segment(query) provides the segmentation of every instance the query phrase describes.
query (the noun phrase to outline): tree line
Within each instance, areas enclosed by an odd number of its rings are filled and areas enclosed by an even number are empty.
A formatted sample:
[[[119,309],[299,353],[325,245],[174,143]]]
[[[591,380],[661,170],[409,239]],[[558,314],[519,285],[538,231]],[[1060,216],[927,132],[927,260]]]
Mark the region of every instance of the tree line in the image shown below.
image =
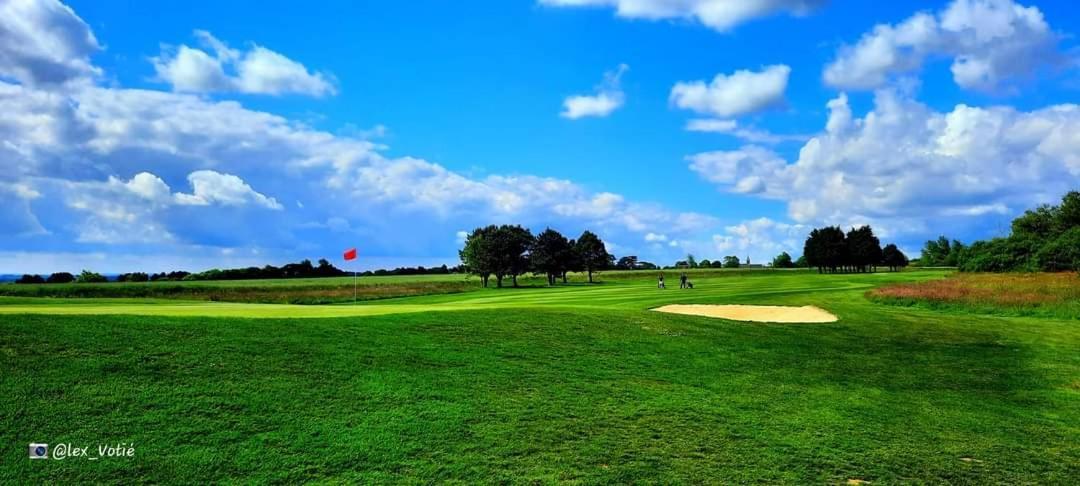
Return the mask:
[[[514,287],[518,286],[517,277],[529,272],[538,275],[544,275],[549,285],[555,285],[557,280],[567,281],[567,272],[579,271],[588,273],[588,281],[592,284],[594,272],[615,267],[615,258],[608,253],[603,242],[596,234],[586,230],[576,239],[569,239],[549,227],[535,237],[530,230],[519,225],[489,225],[477,228],[468,234],[459,255],[465,269],[470,273],[479,276],[483,286],[487,288],[491,277],[495,277],[497,287],[502,287],[505,279],[509,277]]]
[[[1060,205],[1043,205],[1026,212],[1012,221],[1010,235],[983,241],[977,241],[968,246],[956,240],[950,240],[944,236],[926,242],[920,258],[921,266],[956,266],[960,271],[971,272],[1040,271],[1080,271],[1080,191],[1071,191],[1063,197]]]
[[[213,269],[197,273],[183,271],[163,272],[151,274],[143,272],[120,273],[116,278],[117,282],[184,281],[215,280],[276,279],[291,278],[313,278],[343,276],[351,274],[337,268],[325,259],[318,260],[318,265],[313,265],[310,260],[305,259],[297,263],[291,263],[278,267],[272,266],[225,269]],[[107,282],[108,278],[95,272],[84,270],[79,275],[63,272],[53,273],[46,278],[39,275],[27,274],[18,279],[14,283],[29,284],[97,283]]]
[[[839,226],[829,226],[812,230],[805,243],[803,256],[807,265],[818,268],[819,273],[854,272],[871,272],[876,271],[877,266],[885,266],[895,271],[908,265],[910,259],[894,244],[889,244],[882,248],[880,242],[869,225],[865,225],[858,228],[853,228],[846,233]]]

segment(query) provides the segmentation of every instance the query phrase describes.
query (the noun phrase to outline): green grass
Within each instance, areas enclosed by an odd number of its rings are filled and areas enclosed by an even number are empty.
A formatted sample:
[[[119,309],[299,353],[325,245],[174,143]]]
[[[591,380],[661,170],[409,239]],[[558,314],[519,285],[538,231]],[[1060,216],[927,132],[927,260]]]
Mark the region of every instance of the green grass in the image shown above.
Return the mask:
[[[872,275],[724,274],[695,277],[696,289],[658,291],[650,280],[619,277],[598,285],[494,290],[385,300],[357,305],[317,306],[82,300],[12,298],[0,306],[21,313],[0,315],[0,427],[8,444],[0,461],[0,483],[79,482],[208,483],[212,482],[603,483],[839,483],[856,478],[875,482],[1076,484],[1080,477],[1080,332],[1075,321],[1047,318],[983,316],[877,304],[864,297],[868,289],[888,283],[940,278],[943,271]],[[652,306],[679,302],[819,305],[842,318],[834,324],[755,324],[648,312]],[[135,459],[29,461],[24,445],[34,441],[83,444],[134,442]],[[265,308],[263,319],[171,316],[180,304],[224,316],[223,306],[238,306],[244,315]],[[44,315],[81,304],[100,313],[156,313],[161,315]],[[353,317],[296,320],[272,317],[316,312],[358,313]]]
[[[32,297],[70,299],[101,298],[169,299],[232,302],[292,304],[323,304],[361,300],[374,300],[408,296],[467,292],[480,287],[478,279],[462,275],[441,275],[360,277],[355,280],[350,277],[262,280],[206,281],[113,282],[88,284],[75,283],[63,284],[0,284],[0,296],[13,297]]]

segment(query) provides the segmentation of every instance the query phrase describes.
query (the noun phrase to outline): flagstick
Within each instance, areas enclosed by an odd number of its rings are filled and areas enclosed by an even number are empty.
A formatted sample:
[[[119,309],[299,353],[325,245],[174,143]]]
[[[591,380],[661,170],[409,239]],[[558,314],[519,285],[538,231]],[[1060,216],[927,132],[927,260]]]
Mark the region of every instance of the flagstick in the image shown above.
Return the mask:
[[[354,305],[356,304],[357,298],[357,285],[356,287],[357,273],[357,272],[354,266],[354,268]]]

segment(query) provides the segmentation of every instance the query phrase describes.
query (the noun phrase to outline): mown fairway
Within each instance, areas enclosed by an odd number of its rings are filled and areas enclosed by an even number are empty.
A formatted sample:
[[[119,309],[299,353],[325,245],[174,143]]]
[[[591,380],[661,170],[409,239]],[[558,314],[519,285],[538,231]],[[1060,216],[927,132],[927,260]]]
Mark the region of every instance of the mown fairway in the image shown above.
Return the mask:
[[[0,300],[0,417],[7,446],[0,462],[0,483],[53,481],[238,482],[473,482],[842,483],[854,478],[881,484],[908,482],[1077,484],[1080,480],[1080,320],[1043,317],[1005,317],[873,303],[863,294],[885,283],[941,278],[943,272],[859,275],[799,273],[698,275],[695,290],[656,290],[652,279],[621,275],[597,285],[493,290],[384,300],[356,305],[294,306],[237,303],[8,297]],[[817,304],[841,317],[831,324],[753,324],[649,312],[649,308],[670,303]],[[134,442],[135,458],[29,461],[25,447],[30,442],[97,444]]]

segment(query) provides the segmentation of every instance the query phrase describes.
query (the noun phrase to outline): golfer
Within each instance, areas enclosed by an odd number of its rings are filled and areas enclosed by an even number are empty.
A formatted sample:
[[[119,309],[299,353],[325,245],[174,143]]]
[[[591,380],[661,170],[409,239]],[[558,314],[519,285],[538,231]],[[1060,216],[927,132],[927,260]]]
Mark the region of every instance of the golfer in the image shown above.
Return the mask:
[[[658,281],[658,289],[666,289],[665,283],[664,280],[664,276],[662,272],[659,274]]]
[[[680,274],[680,288],[683,289],[687,288],[687,277],[685,273]]]

